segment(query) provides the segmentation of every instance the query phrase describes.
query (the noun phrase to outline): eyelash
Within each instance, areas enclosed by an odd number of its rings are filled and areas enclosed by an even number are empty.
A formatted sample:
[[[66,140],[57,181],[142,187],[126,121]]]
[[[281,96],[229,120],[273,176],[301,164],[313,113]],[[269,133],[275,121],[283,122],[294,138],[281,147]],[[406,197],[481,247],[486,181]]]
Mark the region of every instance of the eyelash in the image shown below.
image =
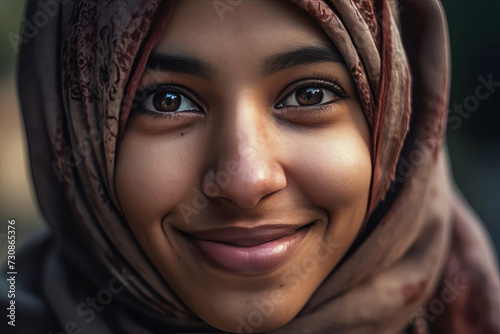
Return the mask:
[[[133,112],[141,112],[153,117],[155,119],[170,118],[174,118],[185,117],[181,115],[187,111],[179,112],[174,112],[164,113],[152,111],[145,108],[143,108],[143,103],[150,97],[154,94],[164,91],[172,91],[177,93],[181,95],[192,103],[196,105],[200,110],[207,110],[204,103],[197,98],[195,96],[189,89],[185,87],[178,84],[169,82],[161,83],[154,81],[138,91],[137,91],[135,100],[140,100],[133,103],[137,104],[131,108]]]
[[[296,80],[285,87],[278,95],[277,101],[274,105],[274,108],[278,109],[291,108],[296,109],[298,108],[307,110],[314,113],[323,111],[324,107],[349,97],[338,79],[330,76],[320,75],[313,73],[312,77],[304,78]],[[182,115],[186,111],[164,113],[148,110],[142,107],[145,100],[154,94],[167,90],[173,91],[178,93],[189,100],[201,110],[207,110],[206,105],[185,87],[174,83],[159,83],[154,81],[137,92],[136,97],[139,101],[137,105],[133,106],[132,111],[144,113],[156,119],[185,117]],[[315,87],[330,90],[339,98],[327,103],[310,106],[300,106],[278,107],[278,105],[297,90],[306,87]],[[142,96],[142,98],[137,97]]]
[[[320,109],[323,109],[323,107],[336,102],[342,99],[350,97],[342,87],[343,86],[338,79],[331,76],[325,75],[320,75],[313,73],[312,77],[299,79],[291,83],[282,90],[278,95],[279,97],[277,102],[274,107],[277,108],[278,105],[297,90],[301,88],[308,87],[315,87],[329,90],[339,97],[334,101],[323,104],[316,105],[312,106],[293,106],[287,108],[300,108],[309,110],[313,112]],[[286,108],[285,106],[280,108]]]

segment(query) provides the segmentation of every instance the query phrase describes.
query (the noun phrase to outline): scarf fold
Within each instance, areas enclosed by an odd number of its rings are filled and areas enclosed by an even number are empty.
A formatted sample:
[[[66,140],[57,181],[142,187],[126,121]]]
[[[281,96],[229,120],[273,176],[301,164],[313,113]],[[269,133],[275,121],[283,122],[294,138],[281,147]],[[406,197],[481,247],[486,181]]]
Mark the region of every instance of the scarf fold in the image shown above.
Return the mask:
[[[415,333],[499,333],[499,283],[497,262],[490,243],[478,220],[459,197],[451,182],[447,156],[443,146],[450,79],[447,28],[441,5],[437,0],[414,1],[362,0],[291,0],[314,18],[340,51],[352,75],[371,130],[373,173],[365,234],[362,241],[322,284],[296,318],[272,333],[399,333],[409,328]],[[53,232],[34,247],[27,247],[23,255],[26,261],[37,252],[45,256],[37,265],[42,283],[36,287],[26,284],[41,301],[26,307],[32,313],[41,307],[50,314],[40,326],[56,332],[73,320],[84,332],[106,333],[121,332],[218,332],[194,316],[171,290],[139,246],[118,207],[114,185],[115,152],[133,102],[135,91],[149,55],[168,19],[173,1],[147,0],[106,1],[79,0],[60,3],[55,17],[21,48],[19,67],[19,92],[27,132],[33,178],[41,209]],[[114,296],[117,304],[101,312],[95,312],[93,322],[75,312],[87,297],[95,295],[113,279],[125,288]],[[40,1],[28,1],[27,18],[42,10]],[[454,302],[444,291],[455,285]]]

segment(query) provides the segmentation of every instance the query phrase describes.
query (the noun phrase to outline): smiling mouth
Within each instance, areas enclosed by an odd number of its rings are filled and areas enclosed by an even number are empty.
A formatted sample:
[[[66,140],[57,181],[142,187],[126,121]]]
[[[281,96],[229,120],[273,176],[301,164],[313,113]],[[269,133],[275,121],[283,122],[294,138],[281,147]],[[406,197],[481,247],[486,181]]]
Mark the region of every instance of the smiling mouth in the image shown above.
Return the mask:
[[[268,272],[279,267],[289,259],[297,250],[315,222],[303,226],[297,225],[265,225],[253,228],[231,227],[188,233],[180,231],[195,247],[195,251],[211,265],[218,269],[238,274],[258,274]]]

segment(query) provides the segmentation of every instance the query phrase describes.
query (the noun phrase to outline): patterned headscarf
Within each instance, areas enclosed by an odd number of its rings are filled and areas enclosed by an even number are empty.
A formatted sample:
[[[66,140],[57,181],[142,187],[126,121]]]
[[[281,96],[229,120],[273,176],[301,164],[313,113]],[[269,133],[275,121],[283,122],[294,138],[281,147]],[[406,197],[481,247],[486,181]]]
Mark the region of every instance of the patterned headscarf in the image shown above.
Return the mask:
[[[309,14],[331,39],[341,53],[354,81],[371,130],[373,173],[366,224],[356,243],[343,261],[318,289],[298,316],[274,333],[395,333],[409,328],[417,334],[434,328],[439,333],[498,333],[498,269],[484,231],[451,185],[445,152],[442,145],[446,122],[449,82],[448,37],[442,8],[437,0],[398,1],[380,0],[292,0],[295,4]],[[53,2],[29,0],[27,19],[50,8],[51,19],[33,36],[23,41],[19,65],[19,89],[28,138],[34,181],[41,208],[52,230],[51,234],[38,244],[46,253],[40,261],[37,290],[43,301],[30,307],[46,315],[40,328],[55,332],[72,321],[89,333],[136,332],[207,332],[215,330],[195,316],[171,290],[136,241],[118,206],[114,183],[115,153],[148,57],[164,28],[173,5],[172,1],[146,0],[105,1],[83,0]],[[90,322],[78,312],[82,302],[118,280],[126,289],[114,297],[113,306],[95,314]],[[457,292],[453,302],[446,303],[439,294],[451,283]],[[442,301],[443,309],[431,314],[434,300]]]

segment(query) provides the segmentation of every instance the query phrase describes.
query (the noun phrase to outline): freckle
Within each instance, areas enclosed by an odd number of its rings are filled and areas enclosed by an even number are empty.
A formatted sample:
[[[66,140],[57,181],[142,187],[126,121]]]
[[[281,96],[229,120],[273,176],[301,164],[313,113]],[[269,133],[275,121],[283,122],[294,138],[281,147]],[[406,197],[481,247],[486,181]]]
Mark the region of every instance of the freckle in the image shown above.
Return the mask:
[[[178,259],[181,259],[180,255],[178,255]]]
[[[182,132],[181,131],[180,136],[182,136],[186,133]]]
[[[280,288],[283,288],[284,286],[284,284],[282,284],[281,283]]]
[[[247,300],[246,303],[249,303],[249,300]]]

